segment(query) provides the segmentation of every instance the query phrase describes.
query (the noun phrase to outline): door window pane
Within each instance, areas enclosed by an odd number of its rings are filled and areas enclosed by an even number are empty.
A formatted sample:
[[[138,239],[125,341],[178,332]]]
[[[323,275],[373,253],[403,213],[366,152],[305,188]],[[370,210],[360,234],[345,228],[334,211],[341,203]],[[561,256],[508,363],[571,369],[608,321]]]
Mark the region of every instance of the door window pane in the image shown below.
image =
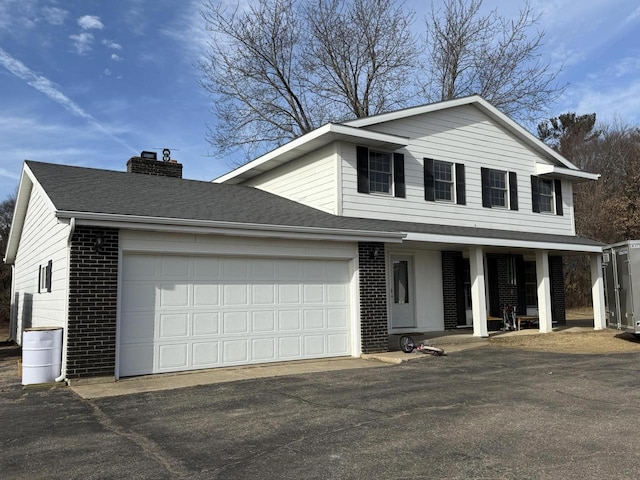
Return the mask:
[[[394,303],[399,304],[397,303],[404,304],[409,303],[409,290],[408,267],[408,262],[404,260],[400,261],[394,261],[393,267],[394,277]]]

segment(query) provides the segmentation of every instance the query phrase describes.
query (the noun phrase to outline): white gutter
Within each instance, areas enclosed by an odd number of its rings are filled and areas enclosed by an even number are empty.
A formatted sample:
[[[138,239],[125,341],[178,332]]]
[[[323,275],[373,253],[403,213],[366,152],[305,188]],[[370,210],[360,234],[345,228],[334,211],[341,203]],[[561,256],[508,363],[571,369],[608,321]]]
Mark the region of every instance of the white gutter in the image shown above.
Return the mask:
[[[347,241],[364,241],[394,243],[401,243],[406,234],[399,232],[392,232],[328,228],[281,225],[252,224],[231,222],[127,215],[64,211],[57,211],[55,215],[59,218],[75,218],[74,225],[88,225],[108,227],[171,232],[194,233],[260,237],[274,237]]]
[[[602,253],[602,246],[571,244],[538,241],[520,240],[501,239],[481,237],[464,237],[460,236],[454,237],[449,235],[414,233],[407,233],[404,241],[413,241],[462,245],[471,245],[497,247],[505,247],[547,250],[570,251],[590,253]]]

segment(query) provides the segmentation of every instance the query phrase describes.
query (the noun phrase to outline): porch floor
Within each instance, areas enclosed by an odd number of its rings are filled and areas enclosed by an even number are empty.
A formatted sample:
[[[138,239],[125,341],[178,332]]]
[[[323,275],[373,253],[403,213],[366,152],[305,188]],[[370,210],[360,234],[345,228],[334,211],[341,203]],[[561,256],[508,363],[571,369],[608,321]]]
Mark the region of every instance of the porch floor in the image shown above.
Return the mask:
[[[518,331],[489,331],[489,337],[479,337],[473,336],[473,328],[461,328],[453,330],[422,332],[410,332],[405,334],[413,337],[414,341],[418,342],[427,342],[431,345],[437,346],[458,345],[487,342],[490,337],[499,336],[509,336],[538,334],[540,330],[536,327],[532,328],[524,328]],[[580,319],[578,320],[567,320],[566,325],[560,325],[554,324],[553,331],[589,331],[594,329],[594,321],[591,319]],[[399,341],[401,334],[389,335],[389,351],[399,351]]]

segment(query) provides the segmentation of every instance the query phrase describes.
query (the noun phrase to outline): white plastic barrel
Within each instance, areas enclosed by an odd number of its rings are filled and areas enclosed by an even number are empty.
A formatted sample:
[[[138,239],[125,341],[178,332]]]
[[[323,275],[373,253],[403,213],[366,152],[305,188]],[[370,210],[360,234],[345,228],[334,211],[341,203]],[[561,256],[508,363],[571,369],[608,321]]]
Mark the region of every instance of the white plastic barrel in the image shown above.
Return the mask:
[[[22,356],[22,384],[26,385],[52,382],[59,376],[61,371],[62,345],[63,331],[61,327],[38,327],[25,329],[23,333]]]

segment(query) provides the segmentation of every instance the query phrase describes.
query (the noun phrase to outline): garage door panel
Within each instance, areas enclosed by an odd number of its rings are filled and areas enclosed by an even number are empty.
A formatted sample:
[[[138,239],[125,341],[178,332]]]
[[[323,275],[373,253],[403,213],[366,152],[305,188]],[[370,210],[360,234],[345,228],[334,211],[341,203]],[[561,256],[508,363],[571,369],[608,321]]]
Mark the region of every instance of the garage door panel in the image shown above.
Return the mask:
[[[219,312],[195,312],[193,315],[193,328],[192,332],[194,336],[212,335],[216,335],[220,332],[219,319]]]
[[[282,332],[285,331],[300,331],[302,327],[300,315],[300,310],[286,310],[284,311],[280,311],[278,317],[278,331]]]
[[[275,304],[276,294],[275,290],[275,286],[271,283],[252,285],[251,289],[252,291],[251,299],[252,301],[251,303],[255,305],[271,305]]]
[[[251,331],[255,333],[275,333],[276,331],[275,312],[271,310],[272,311],[255,311],[251,313],[252,317],[252,326]]]
[[[303,335],[303,357],[314,357],[323,356],[326,354],[325,343],[325,335]]]
[[[223,312],[223,335],[244,333],[243,334],[248,333],[248,313],[245,311],[233,311],[229,312]]]
[[[280,337],[278,340],[279,358],[284,359],[288,359],[301,358],[301,338],[298,336],[292,336],[290,337]]]
[[[276,346],[276,339],[272,337],[270,338],[256,338],[251,341],[251,360],[255,362],[260,362],[273,361],[277,359]]]
[[[327,335],[327,339],[328,353],[331,355],[347,355],[349,351],[349,336],[345,333],[341,334],[331,334]]]
[[[329,329],[349,329],[348,318],[348,310],[345,308],[335,308],[327,310],[327,325]]]
[[[155,283],[143,283],[123,282],[123,292],[122,309],[127,312],[154,311],[156,302],[156,287]]]
[[[245,284],[233,284],[229,285],[224,285],[223,290],[223,306],[234,306],[241,305],[243,306],[248,305],[248,286]]]
[[[220,297],[219,292],[220,288],[219,284],[209,284],[199,283],[193,285],[193,306],[217,306],[220,302]]]
[[[349,271],[347,262],[318,260],[239,258],[124,254],[121,310],[119,325],[119,363],[121,376],[267,362],[345,355],[350,353]]]
[[[122,325],[121,334],[122,337],[127,339],[128,343],[134,343],[151,342],[154,340],[155,324],[155,317],[153,313],[147,313],[149,314],[137,315],[132,314],[128,317],[128,321]]]
[[[325,328],[324,321],[324,310],[318,309],[320,310],[304,310],[303,315],[303,330],[321,330]]]
[[[185,284],[164,284],[159,287],[160,307],[187,307],[189,304],[189,287]]]
[[[190,262],[188,257],[174,256],[163,256],[161,259],[161,272],[162,278],[177,279],[186,279],[190,277]]]
[[[177,337],[185,337],[189,335],[189,315],[185,313],[178,313],[174,314],[161,314],[159,317],[159,339],[163,339]]]
[[[220,364],[220,342],[216,341],[211,341],[207,342],[194,342],[192,345],[192,365],[195,367],[208,367],[215,366]]]
[[[300,304],[300,284],[282,284],[278,286],[278,300],[279,304]]]
[[[245,339],[238,339],[234,340],[229,340],[223,341],[223,362],[226,364],[236,364],[247,363],[249,359],[249,342]]]
[[[177,344],[162,344],[158,345],[158,370],[163,371],[180,369],[185,369],[188,365],[188,343],[179,343]]]

